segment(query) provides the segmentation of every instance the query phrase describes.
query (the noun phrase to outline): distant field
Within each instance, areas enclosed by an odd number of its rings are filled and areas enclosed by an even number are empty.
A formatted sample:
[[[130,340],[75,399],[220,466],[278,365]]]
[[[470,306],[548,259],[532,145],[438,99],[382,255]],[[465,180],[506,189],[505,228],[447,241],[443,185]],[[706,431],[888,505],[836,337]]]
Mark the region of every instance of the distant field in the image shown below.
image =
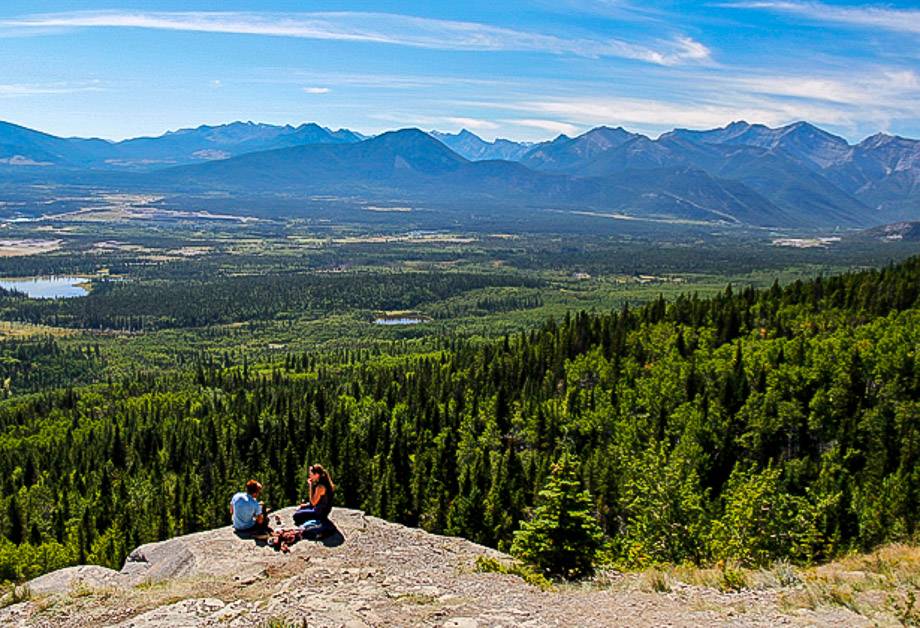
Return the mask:
[[[58,250],[61,246],[62,240],[21,239],[19,240],[0,240],[0,258],[26,256],[43,254]]]
[[[0,338],[6,339],[13,338],[18,339],[50,336],[57,338],[61,338],[78,334],[77,330],[43,325],[36,325],[25,323],[6,321],[0,321]]]
[[[31,214],[29,221],[6,221],[0,249],[0,277],[89,276],[90,296],[71,301],[3,299],[0,308],[1,333],[8,338],[55,336],[74,346],[90,343],[100,346],[108,369],[121,372],[142,366],[172,369],[198,353],[232,351],[270,362],[281,352],[390,345],[395,342],[434,343],[449,335],[486,337],[507,334],[582,310],[604,311],[692,292],[704,297],[725,289],[726,284],[761,287],[895,261],[920,250],[918,243],[869,241],[810,232],[777,234],[708,224],[655,224],[566,215],[563,232],[547,233],[548,224],[535,215],[532,230],[508,230],[488,222],[463,231],[450,224],[422,229],[438,212],[407,212],[405,206],[363,206],[347,199],[311,199],[311,209],[292,219],[283,203],[275,217],[254,204],[252,217],[225,198],[166,199],[154,195],[97,193],[86,189],[47,198],[38,195],[4,207],[4,211]],[[408,325],[374,325],[375,312],[412,311],[422,322]],[[405,223],[406,215],[427,215],[421,224]],[[341,210],[341,220],[328,219],[332,207]],[[579,233],[587,225],[594,225],[592,234]]]

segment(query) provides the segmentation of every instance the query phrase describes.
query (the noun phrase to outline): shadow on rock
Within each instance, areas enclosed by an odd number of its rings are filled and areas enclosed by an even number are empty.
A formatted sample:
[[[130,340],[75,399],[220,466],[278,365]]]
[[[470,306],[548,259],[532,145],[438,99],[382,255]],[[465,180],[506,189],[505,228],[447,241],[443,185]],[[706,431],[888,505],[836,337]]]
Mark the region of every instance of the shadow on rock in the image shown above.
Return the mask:
[[[261,547],[269,546],[267,540],[269,535],[264,532],[261,533],[246,531],[233,530],[233,533],[238,539],[246,541],[253,541],[256,546]]]
[[[345,536],[331,521],[327,530],[321,537],[316,539],[318,541],[327,547],[339,547],[345,543]]]
[[[308,528],[302,533],[301,540],[306,541],[310,541],[322,543],[325,547],[337,547],[345,544],[345,536],[331,520],[312,528]]]

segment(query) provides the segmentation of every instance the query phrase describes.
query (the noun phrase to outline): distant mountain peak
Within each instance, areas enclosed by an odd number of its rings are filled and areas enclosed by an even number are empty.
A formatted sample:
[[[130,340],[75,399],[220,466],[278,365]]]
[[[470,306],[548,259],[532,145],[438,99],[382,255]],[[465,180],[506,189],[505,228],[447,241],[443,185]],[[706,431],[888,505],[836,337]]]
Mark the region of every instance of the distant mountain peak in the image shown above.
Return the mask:
[[[439,138],[471,139],[486,142],[486,141],[476,134],[463,127],[461,130],[456,133],[444,132],[433,130],[429,132],[429,135]]]
[[[493,142],[488,142],[465,128],[456,133],[447,133],[434,130],[428,134],[463,157],[471,161],[500,160],[516,161],[528,151],[532,144],[497,138]]]
[[[628,143],[639,136],[620,127],[598,126],[572,138],[563,134],[550,142],[537,145],[522,158],[522,163],[534,169],[550,172],[576,172],[598,156]]]
[[[896,144],[909,145],[915,145],[920,146],[920,140],[914,140],[895,135],[880,132],[866,138],[860,142],[857,146],[861,148],[878,148]]]
[[[633,137],[635,134],[624,129],[620,126],[615,127],[603,126],[599,126],[589,130],[574,139],[600,136],[607,137]]]
[[[425,141],[431,137],[428,134],[416,127],[409,127],[390,131],[378,135],[376,139],[393,138],[412,138],[412,139]]]
[[[780,128],[776,131],[782,131],[786,133],[805,133],[817,135],[824,137],[831,138],[836,141],[847,143],[843,138],[832,134],[806,121],[798,121]]]
[[[423,151],[430,154],[448,155],[458,161],[467,161],[463,157],[429,134],[417,128],[405,128],[387,132],[367,141],[376,146],[381,146],[396,151]]]

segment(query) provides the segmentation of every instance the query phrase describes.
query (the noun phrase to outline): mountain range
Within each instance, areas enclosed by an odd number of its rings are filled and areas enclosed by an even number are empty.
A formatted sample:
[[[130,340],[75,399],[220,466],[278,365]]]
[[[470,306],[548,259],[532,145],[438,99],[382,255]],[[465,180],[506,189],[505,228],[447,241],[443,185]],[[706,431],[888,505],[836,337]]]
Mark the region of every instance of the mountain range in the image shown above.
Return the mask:
[[[619,128],[598,127],[576,137],[560,136],[551,141],[529,144],[500,139],[489,143],[468,130],[453,134],[405,129],[368,138],[345,128],[335,131],[313,124],[282,126],[237,122],[121,141],[57,137],[7,123],[0,123],[0,181],[22,179],[51,182],[90,178],[94,183],[134,184],[167,190],[245,190],[250,193],[289,192],[359,195],[371,200],[398,199],[457,207],[473,202],[483,206],[508,209],[553,209],[662,220],[714,221],[772,227],[861,227],[920,218],[920,141],[878,133],[854,145],[805,121],[777,128],[741,122],[706,131],[677,129],[654,139]]]
[[[119,169],[139,170],[228,158],[247,153],[306,144],[345,143],[358,142],[366,137],[345,129],[333,131],[313,123],[305,124],[296,127],[240,122],[216,126],[203,125],[196,128],[182,129],[156,137],[140,137],[117,142],[98,139],[62,138],[8,123],[0,122],[0,163],[9,166],[53,166],[70,168]]]

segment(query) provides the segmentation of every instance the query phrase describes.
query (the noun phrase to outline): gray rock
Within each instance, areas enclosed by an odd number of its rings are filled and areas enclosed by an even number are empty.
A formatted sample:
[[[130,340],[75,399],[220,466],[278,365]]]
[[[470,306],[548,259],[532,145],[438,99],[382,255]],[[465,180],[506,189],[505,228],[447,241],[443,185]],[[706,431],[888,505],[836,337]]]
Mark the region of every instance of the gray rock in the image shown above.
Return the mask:
[[[28,584],[28,588],[33,595],[42,595],[68,593],[80,588],[95,589],[125,586],[119,572],[101,566],[91,565],[84,565],[65,568],[41,576],[32,580]]]
[[[452,628],[477,628],[481,626],[595,626],[612,624],[638,626],[696,626],[701,625],[774,626],[786,620],[805,625],[871,625],[871,620],[842,607],[813,609],[802,615],[778,608],[779,592],[750,592],[731,594],[689,585],[674,588],[678,596],[640,592],[637,574],[618,574],[616,579],[607,576],[590,585],[564,586],[545,592],[513,575],[477,572],[476,558],[485,555],[506,562],[511,557],[462,539],[434,535],[367,516],[358,511],[335,509],[331,515],[345,541],[329,543],[302,541],[283,554],[249,540],[242,540],[226,527],[141,546],[135,550],[120,572],[92,566],[64,569],[31,581],[32,599],[0,609],[0,626],[63,626],[70,627],[121,626],[134,628],[203,626],[233,628],[258,628],[272,621],[296,626],[305,621],[310,627],[442,626]],[[279,512],[285,525],[291,525],[292,508]]]
[[[149,611],[122,623],[118,624],[119,628],[145,628],[187,626],[194,626],[205,622],[210,618],[216,619],[218,615],[225,607],[224,601],[213,598],[184,600]]]

